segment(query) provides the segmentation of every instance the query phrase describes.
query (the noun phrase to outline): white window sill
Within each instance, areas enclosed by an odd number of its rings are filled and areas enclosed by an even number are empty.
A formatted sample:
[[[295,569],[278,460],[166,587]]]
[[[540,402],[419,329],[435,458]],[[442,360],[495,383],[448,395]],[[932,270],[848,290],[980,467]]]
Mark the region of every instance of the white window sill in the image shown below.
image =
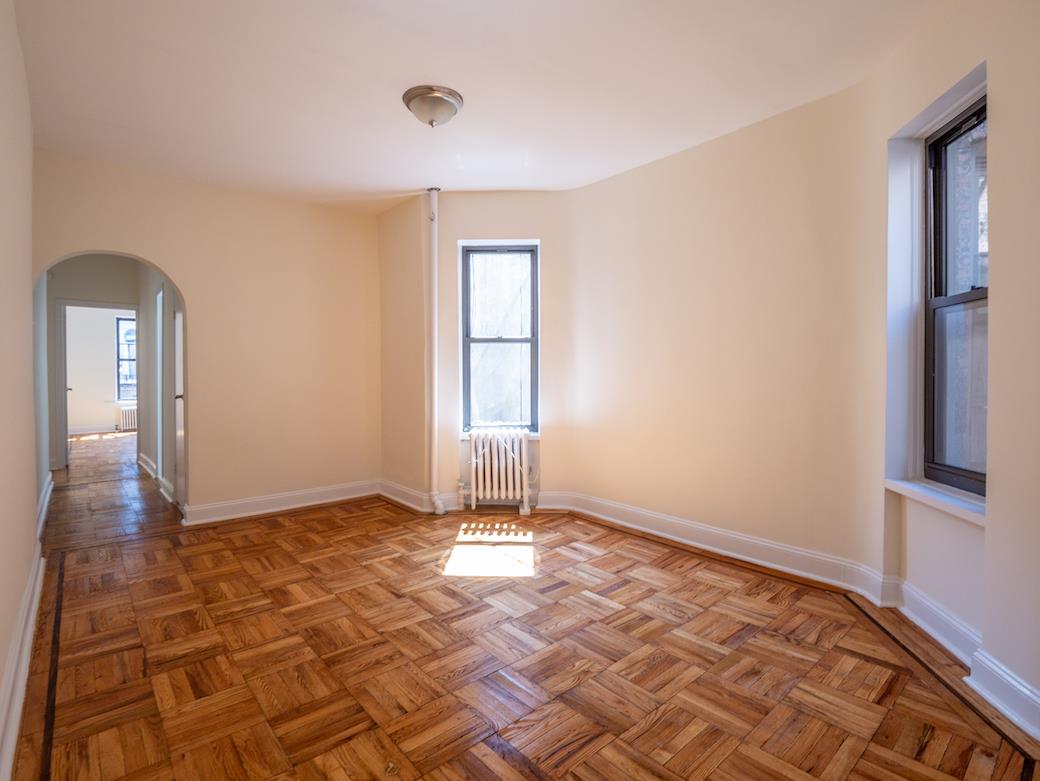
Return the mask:
[[[986,513],[985,499],[974,494],[932,481],[921,479],[910,480],[898,479],[885,479],[885,488],[921,503],[981,527],[985,527]]]

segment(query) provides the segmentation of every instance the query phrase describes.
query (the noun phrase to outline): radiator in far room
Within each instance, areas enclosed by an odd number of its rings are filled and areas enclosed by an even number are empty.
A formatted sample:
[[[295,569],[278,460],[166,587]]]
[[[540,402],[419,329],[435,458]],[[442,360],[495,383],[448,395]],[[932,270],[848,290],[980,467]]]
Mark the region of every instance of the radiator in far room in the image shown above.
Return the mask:
[[[529,492],[529,433],[527,429],[515,428],[488,428],[470,430],[470,508],[475,509],[478,500],[493,501],[518,501],[521,515],[530,515]]]
[[[137,423],[137,407],[120,407],[120,419],[119,430],[122,432],[136,431],[138,426]]]

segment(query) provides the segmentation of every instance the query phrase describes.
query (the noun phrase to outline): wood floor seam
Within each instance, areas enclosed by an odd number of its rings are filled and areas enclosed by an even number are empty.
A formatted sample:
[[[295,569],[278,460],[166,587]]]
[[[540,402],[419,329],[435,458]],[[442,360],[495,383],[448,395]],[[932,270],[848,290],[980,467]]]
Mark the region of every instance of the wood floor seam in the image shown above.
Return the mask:
[[[65,552],[58,552],[58,565],[57,586],[55,596],[54,615],[48,666],[48,672],[41,759],[39,777],[40,781],[51,781],[51,761],[56,703],[57,684],[62,612],[64,592],[63,588],[65,567]]]

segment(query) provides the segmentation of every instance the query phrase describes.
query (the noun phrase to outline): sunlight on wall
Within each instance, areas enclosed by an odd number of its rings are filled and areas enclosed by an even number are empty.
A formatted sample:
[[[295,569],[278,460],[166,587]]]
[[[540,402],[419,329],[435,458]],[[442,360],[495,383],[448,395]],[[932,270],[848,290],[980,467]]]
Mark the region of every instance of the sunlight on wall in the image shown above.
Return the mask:
[[[444,567],[443,574],[447,576],[470,577],[533,577],[535,572],[533,532],[525,530],[513,523],[483,522],[461,524],[456,542]]]

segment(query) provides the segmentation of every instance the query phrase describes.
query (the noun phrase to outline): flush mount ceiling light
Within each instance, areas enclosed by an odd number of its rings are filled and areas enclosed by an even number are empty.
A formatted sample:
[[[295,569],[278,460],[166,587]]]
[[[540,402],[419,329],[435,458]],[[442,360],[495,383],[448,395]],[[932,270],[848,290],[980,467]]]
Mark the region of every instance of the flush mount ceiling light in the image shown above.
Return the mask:
[[[410,88],[403,94],[402,99],[407,108],[423,123],[433,127],[445,124],[453,118],[463,106],[463,98],[458,92],[448,87],[428,85],[421,85]]]

